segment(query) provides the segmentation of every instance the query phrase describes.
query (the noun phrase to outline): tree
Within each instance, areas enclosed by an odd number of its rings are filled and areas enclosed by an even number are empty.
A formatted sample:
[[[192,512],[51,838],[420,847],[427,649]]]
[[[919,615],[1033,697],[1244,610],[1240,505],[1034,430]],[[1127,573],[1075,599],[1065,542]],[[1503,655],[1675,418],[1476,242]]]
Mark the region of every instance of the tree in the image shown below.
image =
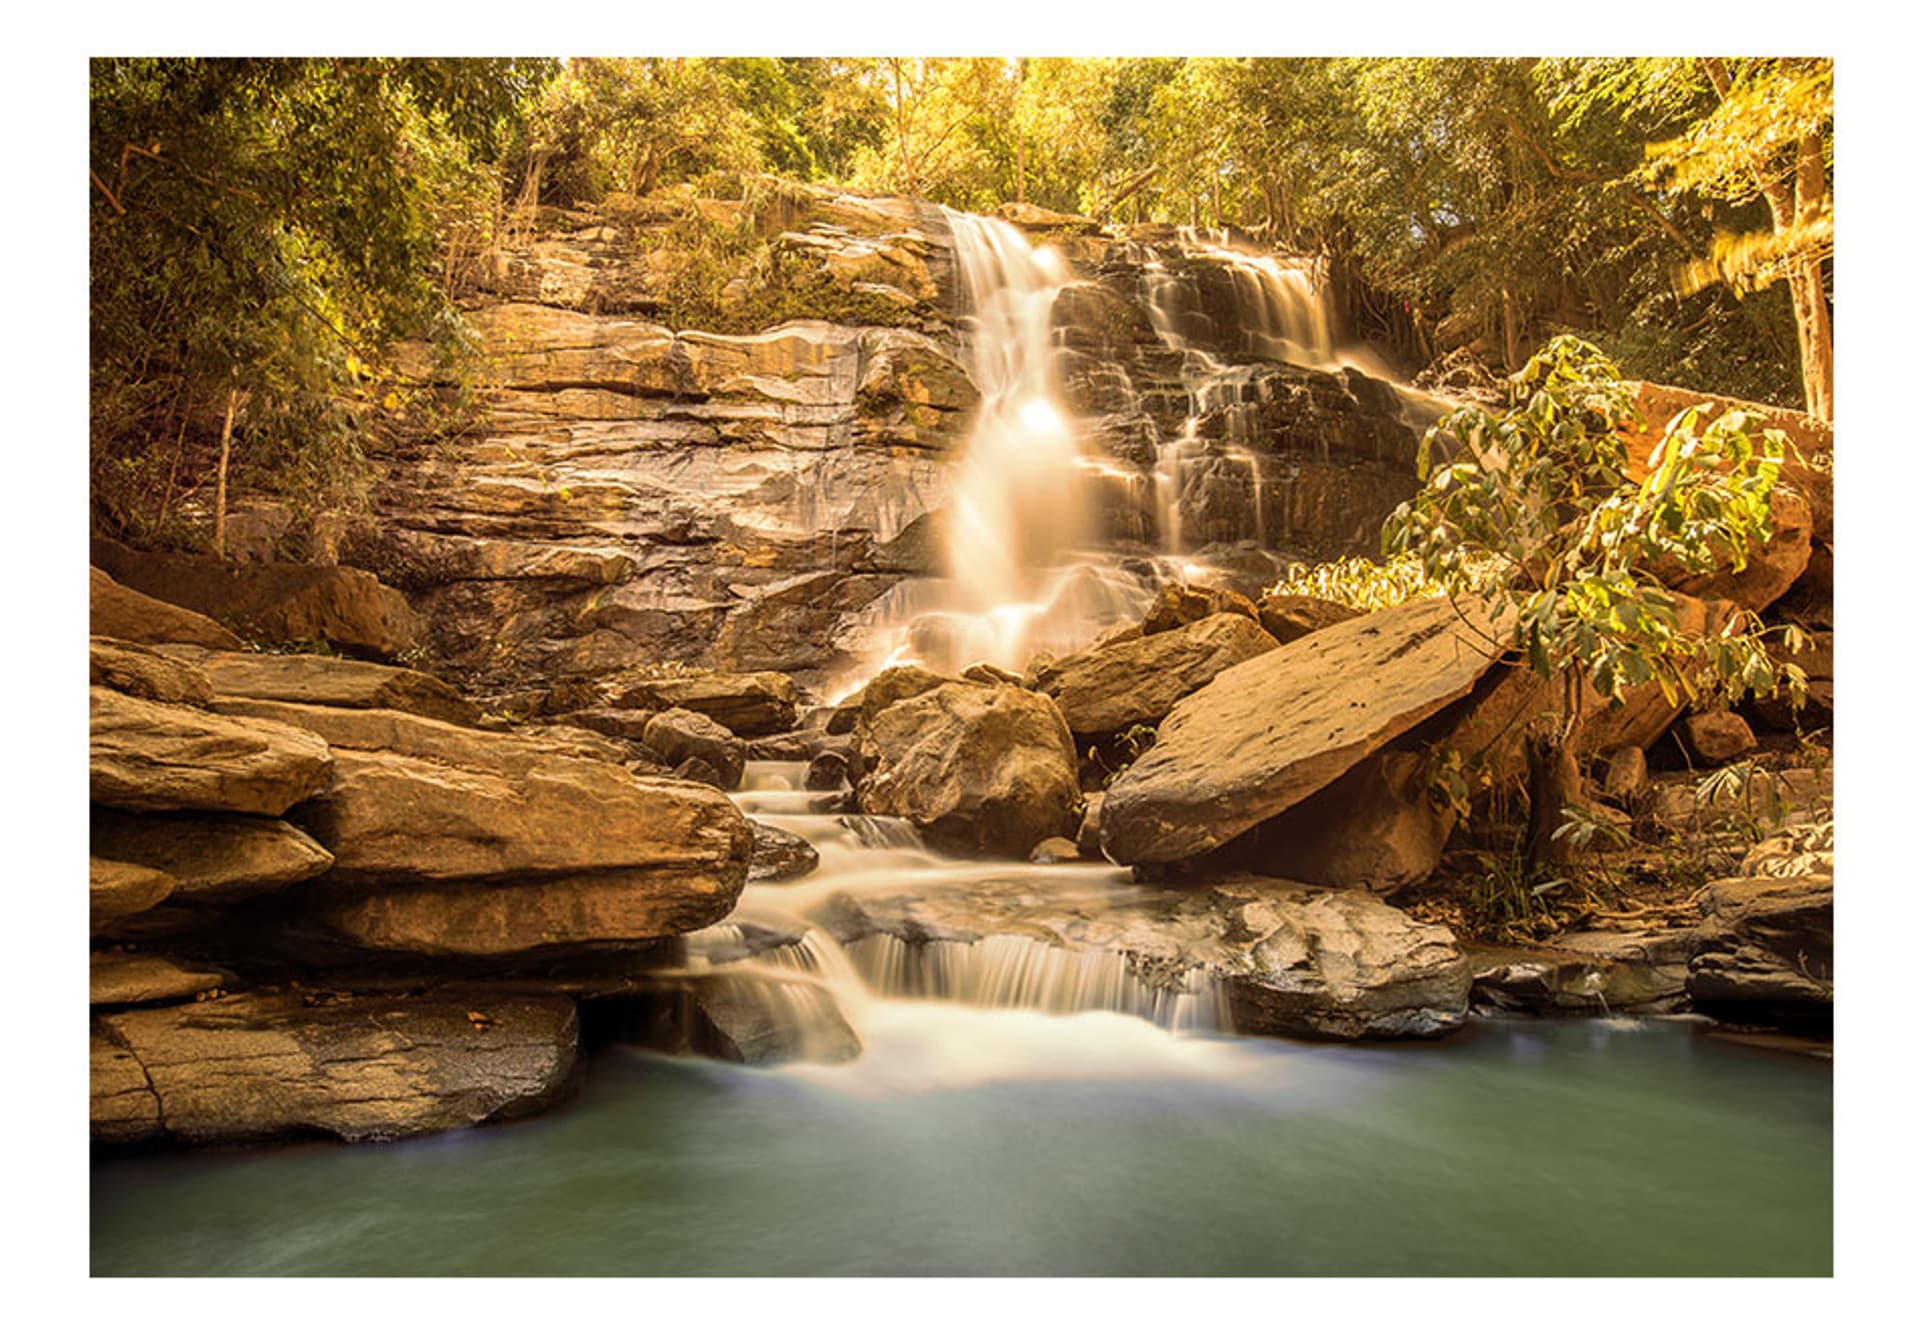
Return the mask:
[[[404,384],[385,351],[398,338],[455,338],[459,329],[445,285],[440,224],[451,215],[483,215],[496,183],[480,160],[497,145],[517,100],[546,75],[545,61],[109,59],[92,65],[90,143],[91,445],[95,523],[115,534],[164,541],[183,494],[233,473],[307,502],[347,502],[364,485],[361,441]]]
[[[1799,698],[1805,675],[1791,664],[1778,674],[1763,639],[1769,633],[1751,612],[1700,633],[1684,630],[1675,597],[1664,585],[1671,572],[1744,567],[1751,545],[1769,540],[1772,497],[1787,443],[1776,430],[1756,439],[1744,413],[1724,412],[1701,430],[1697,406],[1670,422],[1643,481],[1630,481],[1620,427],[1635,421],[1634,391],[1600,350],[1575,338],[1553,339],[1513,380],[1513,406],[1497,415],[1476,407],[1461,408],[1433,426],[1417,459],[1424,489],[1389,517],[1382,542],[1388,555],[1410,555],[1449,596],[1484,596],[1498,611],[1516,610],[1518,654],[1532,672],[1563,690],[1564,712],[1531,738],[1529,867],[1547,858],[1565,799],[1567,759],[1587,688],[1606,700],[1651,683],[1673,704],[1714,694],[1726,699],[1776,693],[1782,681]]]
[[[1823,271],[1834,241],[1831,178],[1832,68],[1827,60],[1759,60],[1736,62],[1709,57],[1698,62],[1718,101],[1713,110],[1678,137],[1648,147],[1646,169],[1649,178],[1676,192],[1691,191],[1708,198],[1740,202],[1759,196],[1767,205],[1772,227],[1764,232],[1721,232],[1708,256],[1684,268],[1680,283],[1693,291],[1719,280],[1741,291],[1761,290],[1783,278],[1789,285],[1797,331],[1806,411],[1824,421],[1832,421],[1833,367],[1832,318]]]

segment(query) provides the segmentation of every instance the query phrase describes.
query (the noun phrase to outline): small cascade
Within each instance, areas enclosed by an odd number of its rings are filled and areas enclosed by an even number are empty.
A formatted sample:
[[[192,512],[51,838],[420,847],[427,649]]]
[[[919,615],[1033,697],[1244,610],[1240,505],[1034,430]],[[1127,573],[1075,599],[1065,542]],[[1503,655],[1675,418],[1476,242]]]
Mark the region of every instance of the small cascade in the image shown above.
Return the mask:
[[[868,986],[881,995],[901,998],[939,1000],[985,1008],[1034,1010],[1055,1015],[1102,1011],[1136,1016],[1176,1032],[1213,1032],[1225,1029],[1226,1007],[1218,986],[1205,969],[1194,969],[1168,987],[1156,986],[1139,978],[1123,953],[1071,951],[1031,937],[1004,935],[973,941],[927,941],[912,945],[891,934],[864,937],[850,945],[846,952]]]

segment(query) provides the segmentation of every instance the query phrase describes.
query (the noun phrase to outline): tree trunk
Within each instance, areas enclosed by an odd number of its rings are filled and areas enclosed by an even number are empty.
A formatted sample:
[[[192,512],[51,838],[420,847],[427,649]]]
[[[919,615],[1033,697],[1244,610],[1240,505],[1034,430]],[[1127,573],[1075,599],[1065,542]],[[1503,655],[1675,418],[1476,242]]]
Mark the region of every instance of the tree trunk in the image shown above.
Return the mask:
[[[1789,279],[1799,337],[1807,411],[1822,421],[1832,422],[1833,372],[1832,323],[1825,292],[1820,259],[1811,255],[1795,261]],[[1811,219],[1825,216],[1831,207],[1826,188],[1824,150],[1818,135],[1803,136],[1797,150],[1795,189],[1795,220],[1804,228]]]
[[[1527,873],[1531,877],[1538,869],[1559,860],[1553,833],[1564,821],[1564,808],[1579,801],[1581,793],[1581,774],[1572,746],[1573,729],[1561,718],[1550,716],[1532,722],[1525,737],[1529,815],[1525,852]]]
[[[231,388],[229,394],[221,435],[216,484],[215,509],[214,550],[217,556],[225,557],[225,533],[227,506],[227,486],[230,456],[231,433],[239,392],[237,388]]]

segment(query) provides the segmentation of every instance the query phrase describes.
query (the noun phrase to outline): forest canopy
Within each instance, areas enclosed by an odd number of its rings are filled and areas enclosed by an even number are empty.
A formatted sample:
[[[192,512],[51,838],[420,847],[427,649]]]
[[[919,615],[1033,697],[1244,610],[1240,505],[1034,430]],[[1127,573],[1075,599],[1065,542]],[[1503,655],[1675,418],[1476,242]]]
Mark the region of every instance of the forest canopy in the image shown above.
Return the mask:
[[[1239,228],[1264,244],[1316,254],[1351,293],[1355,327],[1411,372],[1460,348],[1509,373],[1550,337],[1573,334],[1600,347],[1628,374],[1831,414],[1832,63],[1814,59],[728,58],[539,60],[101,59],[91,73],[92,449],[96,519],[104,528],[163,540],[178,495],[205,482],[231,447],[234,469],[313,503],[338,503],[364,484],[363,452],[381,415],[413,390],[389,353],[396,339],[425,340],[457,364],[464,340],[457,300],[464,270],[488,254],[516,209],[592,206],[671,188],[736,200],[766,177],[912,195],[979,212],[1013,201],[1123,223]]]

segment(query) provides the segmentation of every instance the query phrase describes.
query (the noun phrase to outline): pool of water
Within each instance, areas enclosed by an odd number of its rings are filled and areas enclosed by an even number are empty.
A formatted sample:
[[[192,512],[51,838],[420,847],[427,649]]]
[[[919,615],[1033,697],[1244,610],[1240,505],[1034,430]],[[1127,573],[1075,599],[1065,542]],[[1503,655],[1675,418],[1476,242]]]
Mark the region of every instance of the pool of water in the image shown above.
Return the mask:
[[[98,1160],[91,1171],[91,1260],[95,1275],[1829,1275],[1832,1265],[1831,1067],[1823,1061],[1718,1042],[1688,1021],[1478,1022],[1447,1042],[1363,1048],[1175,1035],[1111,1013],[1056,1016],[890,1001],[866,1018],[867,1055],[849,1066],[754,1070],[614,1048],[596,1053],[581,1096],[533,1121],[386,1145],[309,1145]]]

